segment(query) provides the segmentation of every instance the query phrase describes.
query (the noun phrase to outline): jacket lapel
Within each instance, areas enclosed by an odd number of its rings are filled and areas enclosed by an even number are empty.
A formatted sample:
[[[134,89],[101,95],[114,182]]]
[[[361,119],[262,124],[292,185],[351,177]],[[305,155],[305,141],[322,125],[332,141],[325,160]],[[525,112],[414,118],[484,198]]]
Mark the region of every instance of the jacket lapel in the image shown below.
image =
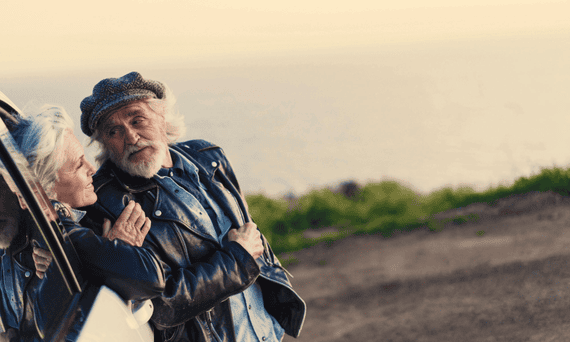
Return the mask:
[[[250,221],[245,204],[239,192],[220,168],[221,161],[203,157],[201,154],[190,149],[186,150],[176,145],[170,147],[181,153],[193,163],[199,170],[200,180],[206,187],[212,197],[232,222],[232,227],[240,227],[246,222]],[[176,197],[163,194],[164,190],[159,187],[154,179],[148,179],[130,176],[108,160],[100,169],[109,168],[112,175],[126,191],[135,194],[157,188],[154,209],[151,215],[154,219],[175,221],[186,227],[202,237],[217,241],[203,226],[206,220],[200,219],[199,213],[187,213],[185,204],[177,202]]]
[[[212,231],[213,227],[212,223],[206,211],[201,212],[200,207],[186,203],[196,199],[182,198],[170,194],[159,186],[156,193],[157,195],[153,212],[151,214],[153,219],[173,221],[178,223],[204,238],[218,242],[215,231]]]
[[[232,226],[236,228],[241,226],[246,222],[244,214],[245,210],[245,206],[239,193],[225,175],[220,166],[222,161],[202,157],[201,153],[191,153],[196,152],[190,149],[186,150],[178,146],[171,146],[181,153],[199,169],[200,180],[206,187],[212,197],[232,222]]]

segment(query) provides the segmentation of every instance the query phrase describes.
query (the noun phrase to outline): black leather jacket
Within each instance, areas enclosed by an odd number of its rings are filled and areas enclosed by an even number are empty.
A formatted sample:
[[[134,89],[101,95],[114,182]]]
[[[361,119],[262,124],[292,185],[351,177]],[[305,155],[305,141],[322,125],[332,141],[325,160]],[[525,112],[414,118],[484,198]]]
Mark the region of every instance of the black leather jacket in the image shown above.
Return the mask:
[[[88,209],[88,217],[101,224],[103,217],[116,218],[129,198],[138,201],[152,222],[152,226],[144,244],[154,251],[163,264],[166,274],[166,289],[162,296],[153,299],[155,309],[151,320],[161,333],[163,340],[220,341],[235,341],[235,337],[229,297],[242,291],[257,281],[262,289],[265,308],[280,324],[288,335],[298,337],[304,321],[306,306],[302,299],[294,292],[283,268],[264,238],[265,250],[260,266],[242,246],[232,241],[224,247],[203,233],[195,219],[186,215],[184,210],[179,209],[183,204],[160,188],[154,179],[146,179],[130,176],[119,169],[112,162],[106,161],[94,176],[94,185],[99,201]],[[242,226],[249,218],[235,175],[221,148],[202,140],[193,140],[170,147],[183,155],[198,167],[201,182],[232,222],[234,228]]]
[[[82,227],[72,219],[69,212],[64,208],[57,211],[65,232],[73,246],[65,244],[63,249],[75,248],[82,264],[81,275],[84,280],[95,286],[105,285],[114,290],[125,300],[145,300],[160,295],[165,287],[165,275],[160,263],[148,249],[131,246],[119,240],[110,241],[95,234],[93,230]],[[48,283],[52,272],[58,272],[54,265],[50,265],[43,280],[36,277],[32,255],[33,247],[29,237],[30,217],[26,217],[20,226],[27,228],[22,230],[10,248],[5,251],[1,257],[0,284],[2,288],[0,299],[0,323],[0,333],[10,328],[19,330],[24,340],[36,340],[38,330],[41,336],[43,328],[42,322],[52,314],[51,310],[58,293],[67,289],[55,289]],[[39,247],[48,248],[39,243]],[[57,208],[57,201],[52,201]]]

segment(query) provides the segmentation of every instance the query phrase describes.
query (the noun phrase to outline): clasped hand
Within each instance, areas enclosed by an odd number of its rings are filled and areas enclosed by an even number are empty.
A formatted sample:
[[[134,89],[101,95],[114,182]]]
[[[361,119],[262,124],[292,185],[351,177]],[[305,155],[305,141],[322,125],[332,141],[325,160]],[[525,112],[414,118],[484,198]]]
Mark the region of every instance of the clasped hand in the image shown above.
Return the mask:
[[[130,201],[112,227],[110,220],[104,218],[103,231],[102,236],[110,240],[119,239],[132,246],[141,247],[151,227],[151,221],[146,216],[140,205],[134,201]],[[53,258],[51,253],[47,250],[37,247],[33,247],[33,258],[36,270],[36,275],[42,280]]]
[[[146,216],[140,205],[134,201],[130,201],[121,214],[111,229],[111,221],[104,218],[103,231],[103,237],[105,237],[112,241],[115,239],[119,239],[133,246],[141,247],[151,227],[151,221]]]
[[[228,240],[237,242],[245,249],[246,249],[253,258],[256,259],[262,255],[264,251],[264,248],[260,232],[257,228],[256,224],[252,222],[249,222],[237,229],[231,229],[228,233]]]

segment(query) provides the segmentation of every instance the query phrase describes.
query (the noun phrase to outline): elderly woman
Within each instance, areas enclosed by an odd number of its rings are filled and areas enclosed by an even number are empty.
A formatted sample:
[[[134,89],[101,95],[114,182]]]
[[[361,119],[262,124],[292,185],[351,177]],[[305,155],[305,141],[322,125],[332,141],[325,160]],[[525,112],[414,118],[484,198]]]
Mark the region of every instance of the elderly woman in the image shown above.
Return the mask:
[[[60,107],[44,108],[40,114],[21,119],[12,134],[42,186],[56,208],[61,221],[80,258],[83,267],[80,271],[84,279],[98,285],[107,285],[126,300],[145,300],[161,294],[164,289],[164,275],[160,264],[150,252],[140,247],[150,227],[150,220],[146,218],[140,206],[132,201],[128,204],[112,228],[110,222],[106,222],[100,236],[90,229],[82,227],[79,223],[85,213],[76,209],[93,204],[97,199],[92,182],[95,169],[86,159],[81,145],[73,133],[73,124],[67,113]],[[46,268],[50,261],[51,256],[32,246],[28,238],[29,233],[27,225],[18,222],[19,232],[11,238],[12,244],[2,258],[11,258],[12,263],[3,263],[0,284],[11,280],[2,275],[12,274],[13,281],[25,288],[14,290],[19,297],[14,304],[9,297],[13,294],[3,290],[0,298],[4,313],[11,313],[11,317],[3,317],[5,328],[20,329],[20,335],[26,340],[33,333],[35,323],[25,320],[22,307],[33,305],[25,301],[29,275],[33,267],[37,269],[37,274],[41,279],[44,270],[49,274],[55,267]],[[5,270],[3,265],[18,264],[11,270]],[[31,263],[32,254],[35,261],[36,267]],[[16,220],[23,220],[18,214]]]

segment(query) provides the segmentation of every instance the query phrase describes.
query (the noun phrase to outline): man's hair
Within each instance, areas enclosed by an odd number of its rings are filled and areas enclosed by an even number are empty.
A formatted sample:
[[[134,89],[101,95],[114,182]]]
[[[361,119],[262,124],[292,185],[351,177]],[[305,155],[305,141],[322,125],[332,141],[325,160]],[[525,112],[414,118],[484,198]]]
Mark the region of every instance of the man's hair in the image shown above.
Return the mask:
[[[62,154],[64,141],[65,132],[68,131],[73,134],[74,123],[64,109],[58,106],[44,105],[39,109],[39,113],[33,113],[21,118],[12,133],[12,135],[22,153],[29,163],[32,170],[49,198],[57,199],[54,189],[58,171],[63,165],[65,158]]]
[[[166,125],[165,130],[168,145],[173,145],[180,137],[184,135],[186,131],[186,127],[184,122],[184,118],[180,113],[176,105],[176,99],[168,86],[164,83],[165,91],[164,99],[157,99],[149,98],[141,100],[147,104],[153,112],[163,117]],[[103,124],[116,110],[111,112],[104,118],[99,121],[99,125],[95,129],[88,144],[90,146],[95,143],[98,151],[95,160],[99,168],[106,160],[110,158],[111,153],[106,147],[103,140],[103,132],[101,132],[100,128]]]

